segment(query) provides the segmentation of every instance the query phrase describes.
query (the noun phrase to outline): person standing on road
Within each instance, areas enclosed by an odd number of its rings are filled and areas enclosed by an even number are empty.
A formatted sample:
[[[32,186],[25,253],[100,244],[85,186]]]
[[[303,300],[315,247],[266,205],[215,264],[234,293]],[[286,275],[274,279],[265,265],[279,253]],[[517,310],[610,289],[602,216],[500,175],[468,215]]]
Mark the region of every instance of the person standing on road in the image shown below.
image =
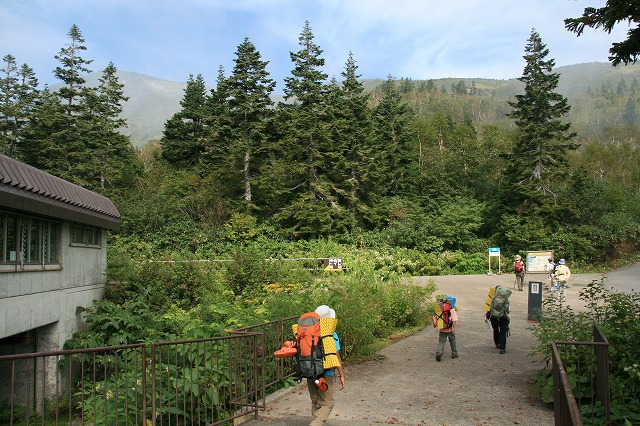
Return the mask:
[[[558,296],[561,302],[566,301],[567,289],[568,285],[568,281],[571,275],[570,269],[566,266],[566,262],[564,258],[561,258],[558,263],[559,263],[555,271],[557,282],[558,280]]]
[[[511,290],[504,286],[499,285],[494,288],[496,289],[495,294],[491,300],[490,309],[486,314],[485,321],[490,321],[493,329],[493,338],[496,348],[499,349],[499,353],[502,354],[506,353],[506,342],[509,329],[510,318],[509,317],[509,298],[511,294]]]
[[[549,291],[555,291],[553,279],[555,272],[556,266],[552,257],[548,258],[548,262],[545,266],[545,268],[548,274],[548,278],[546,278],[550,281],[549,286]]]
[[[514,264],[515,282],[517,287],[519,291],[523,291],[524,282],[526,270],[525,265],[520,255],[516,255]]]
[[[436,361],[441,361],[444,350],[445,344],[448,338],[451,349],[451,358],[453,359],[458,358],[456,338],[455,332],[458,319],[457,313],[454,307],[455,303],[453,298],[448,296],[440,301],[439,304],[441,313],[436,317],[434,317],[434,326],[439,328],[439,337],[436,355]],[[442,328],[439,327],[439,318],[441,320]]]
[[[311,412],[313,419],[309,426],[321,426],[325,424],[335,404],[334,395],[335,386],[334,369],[325,370],[324,376],[327,386],[326,391],[321,391],[312,379],[307,379],[307,385],[312,404]],[[344,390],[345,382],[345,378],[340,357],[340,341],[337,332],[333,331],[333,337],[336,348],[336,354],[339,362],[337,368],[339,375],[339,388]],[[336,318],[336,312],[327,305],[321,305],[316,308],[315,312],[322,318]]]

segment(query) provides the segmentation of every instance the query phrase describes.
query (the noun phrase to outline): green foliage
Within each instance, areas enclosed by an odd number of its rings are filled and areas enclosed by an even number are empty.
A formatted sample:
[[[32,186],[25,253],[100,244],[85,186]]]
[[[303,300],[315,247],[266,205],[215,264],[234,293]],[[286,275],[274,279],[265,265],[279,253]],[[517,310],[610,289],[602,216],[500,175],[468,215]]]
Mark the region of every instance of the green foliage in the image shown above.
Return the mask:
[[[383,326],[387,326],[390,330],[397,329],[404,329],[413,327],[424,324],[425,316],[425,312],[423,311],[424,301],[429,295],[429,291],[433,291],[433,288],[423,288],[403,283],[388,283],[384,288],[384,293],[381,306]]]
[[[640,366],[636,358],[640,348],[640,295],[608,291],[603,282],[593,282],[580,292],[580,299],[584,301],[588,310],[584,312],[574,312],[570,307],[547,300],[543,302],[543,318],[539,325],[532,329],[539,343],[534,348],[534,353],[550,361],[551,357],[550,343],[555,340],[568,341],[591,341],[593,336],[593,327],[596,323],[608,341],[611,407],[613,424],[623,424],[627,421],[634,423],[640,420],[636,408],[640,402]],[[582,346],[561,345],[562,359],[574,392],[582,411],[586,421],[593,415],[600,421],[602,417],[601,407],[590,407],[592,393],[591,383],[595,360],[590,348]],[[552,382],[549,371],[543,370],[537,377],[538,390],[545,402],[553,402]]]
[[[47,400],[44,403],[44,409],[35,410],[34,408],[28,408],[20,404],[15,404],[12,406],[4,402],[0,403],[0,424],[6,425],[25,426],[33,424],[40,424],[44,426],[57,426],[61,424],[72,423],[75,419],[69,417],[69,400],[67,396],[57,397],[55,401]],[[72,411],[72,416],[77,414],[77,411]]]
[[[555,91],[558,85],[560,74],[552,72],[555,63],[554,59],[546,59],[549,52],[536,30],[532,30],[525,49],[526,66],[519,80],[525,84],[524,94],[516,95],[516,101],[508,103],[514,110],[508,115],[514,119],[519,131],[517,143],[508,157],[509,162],[507,166],[505,175],[507,183],[503,197],[503,203],[519,214],[543,218],[548,223],[564,222],[562,216],[563,198],[558,196],[564,179],[568,152],[578,147],[572,140],[577,134],[569,132],[570,124],[562,121],[562,117],[571,110],[566,98]]]
[[[407,275],[411,276],[461,274],[477,274],[486,272],[486,259],[484,253],[467,254],[461,251],[436,253],[425,253],[417,250],[395,249],[390,249],[383,251],[371,251],[370,255],[374,263],[375,270],[383,277],[403,276]]]
[[[220,272],[215,269],[216,265],[194,261],[190,258],[185,259],[176,254],[172,261],[154,260],[143,261],[135,264],[129,263],[129,268],[126,273],[120,272],[121,279],[108,286],[107,291],[109,298],[119,303],[136,296],[144,298],[145,302],[150,309],[160,312],[166,307],[174,304],[184,307],[195,306],[205,292],[215,288]]]
[[[633,29],[629,30],[625,40],[618,42],[614,42],[609,50],[611,55],[609,59],[614,66],[616,66],[622,63],[626,65],[635,63],[640,53],[640,43],[637,36],[638,35],[637,24],[640,20],[638,16],[627,3],[618,1],[608,0],[605,6],[599,8],[591,7],[585,8],[582,16],[578,18],[568,18],[564,20],[566,28],[580,36],[586,27],[597,28],[601,28],[608,33],[611,33],[615,26],[623,22],[634,23]]]
[[[105,300],[96,302],[89,308],[78,307],[77,312],[83,314],[88,330],[76,333],[73,338],[65,342],[65,349],[89,348],[138,343],[153,341],[164,337],[161,331],[163,327],[161,318],[156,313],[152,312],[145,300],[138,296],[134,299],[128,300],[121,305]]]

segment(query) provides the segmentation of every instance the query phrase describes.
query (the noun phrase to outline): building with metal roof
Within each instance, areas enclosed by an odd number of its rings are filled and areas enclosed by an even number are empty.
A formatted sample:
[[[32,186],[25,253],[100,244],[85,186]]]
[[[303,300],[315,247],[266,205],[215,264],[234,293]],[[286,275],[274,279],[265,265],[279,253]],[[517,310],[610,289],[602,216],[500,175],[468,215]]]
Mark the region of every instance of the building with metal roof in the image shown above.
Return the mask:
[[[4,155],[0,155],[0,354],[8,354],[59,350],[74,333],[82,328],[82,318],[76,313],[79,306],[90,307],[93,301],[103,298],[106,283],[107,249],[107,232],[120,230],[120,214],[110,199]],[[0,371],[0,382],[4,372]]]

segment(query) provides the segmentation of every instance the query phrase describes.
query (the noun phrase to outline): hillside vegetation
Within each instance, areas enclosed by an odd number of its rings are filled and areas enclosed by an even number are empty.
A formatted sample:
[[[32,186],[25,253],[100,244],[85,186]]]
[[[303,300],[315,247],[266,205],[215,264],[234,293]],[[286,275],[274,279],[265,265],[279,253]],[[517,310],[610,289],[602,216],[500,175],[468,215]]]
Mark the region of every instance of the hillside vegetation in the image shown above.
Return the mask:
[[[579,135],[583,136],[590,133],[592,127],[587,124],[596,122],[609,123],[617,126],[620,122],[620,106],[625,107],[632,92],[640,80],[640,66],[613,67],[606,63],[588,63],[560,67],[554,70],[561,75],[557,92],[567,97],[572,108],[569,119]],[[122,133],[130,137],[132,144],[141,149],[147,142],[161,139],[165,122],[174,114],[180,110],[180,103],[187,82],[173,82],[135,73],[118,70],[117,75],[124,86],[123,93],[130,99],[123,104],[122,117],[127,120],[127,128],[120,129]],[[461,78],[448,78],[428,80],[414,80],[409,77],[398,79],[404,84],[403,95],[409,103],[415,98],[416,106],[426,101],[420,99],[419,92],[420,87],[432,86],[440,90],[444,89],[450,96],[456,92],[453,88],[461,84],[479,100],[482,111],[478,114],[468,116],[474,121],[498,123],[503,126],[510,126],[514,124],[504,116],[506,102],[522,91],[523,85],[516,79],[502,80]],[[365,92],[375,92],[384,80],[362,80]],[[87,76],[87,84],[94,87],[97,83],[100,73],[92,73]],[[272,98],[276,103],[282,100],[282,96],[273,95]],[[461,111],[469,110],[470,106]],[[611,108],[615,104],[619,107]]]
[[[307,22],[300,36],[300,51],[291,53],[292,74],[285,79],[282,99],[274,95],[276,86],[255,46],[247,38],[237,48],[234,68],[228,72],[221,68],[214,87],[193,74],[184,85],[120,72],[111,63],[91,85],[80,30],[74,25],[68,34],[72,42],[60,51],[61,66],[54,71],[62,85],[38,91],[36,77],[27,65],[19,69],[9,54],[1,84],[0,147],[5,154],[112,198],[121,212],[121,232],[108,236],[107,296],[84,313],[89,328],[66,344],[71,348],[215,336],[234,328],[298,314],[326,302],[339,313],[345,361],[372,356],[379,341],[396,331],[424,326],[434,286],[423,289],[411,285],[410,275],[486,273],[488,247],[501,247],[503,271],[510,272],[512,256],[531,250],[552,250],[566,260],[574,272],[607,268],[636,259],[640,248],[640,154],[638,136],[638,67],[611,68],[603,64],[586,64],[556,69],[539,35],[533,31],[526,46],[524,74],[515,80],[455,79],[416,81],[409,78],[361,81],[355,57],[348,55],[340,80],[328,78],[321,53]],[[319,258],[340,257],[348,271],[323,271]],[[127,125],[137,134],[131,140],[122,134]]]

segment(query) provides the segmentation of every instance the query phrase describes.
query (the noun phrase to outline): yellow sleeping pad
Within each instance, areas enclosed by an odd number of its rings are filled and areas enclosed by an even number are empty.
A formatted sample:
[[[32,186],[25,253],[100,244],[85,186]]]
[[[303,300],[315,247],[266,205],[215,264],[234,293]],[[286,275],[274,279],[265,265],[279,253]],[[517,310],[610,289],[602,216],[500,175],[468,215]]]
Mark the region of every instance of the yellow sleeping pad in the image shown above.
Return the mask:
[[[485,312],[489,312],[491,308],[491,302],[496,293],[496,289],[494,288],[490,288],[489,292],[485,300],[484,306],[484,310]]]
[[[340,366],[340,363],[336,353],[336,343],[333,337],[338,321],[336,318],[320,318],[320,327],[325,357],[323,360],[323,365],[324,369],[331,369]],[[292,331],[297,340],[298,324],[292,324]]]

